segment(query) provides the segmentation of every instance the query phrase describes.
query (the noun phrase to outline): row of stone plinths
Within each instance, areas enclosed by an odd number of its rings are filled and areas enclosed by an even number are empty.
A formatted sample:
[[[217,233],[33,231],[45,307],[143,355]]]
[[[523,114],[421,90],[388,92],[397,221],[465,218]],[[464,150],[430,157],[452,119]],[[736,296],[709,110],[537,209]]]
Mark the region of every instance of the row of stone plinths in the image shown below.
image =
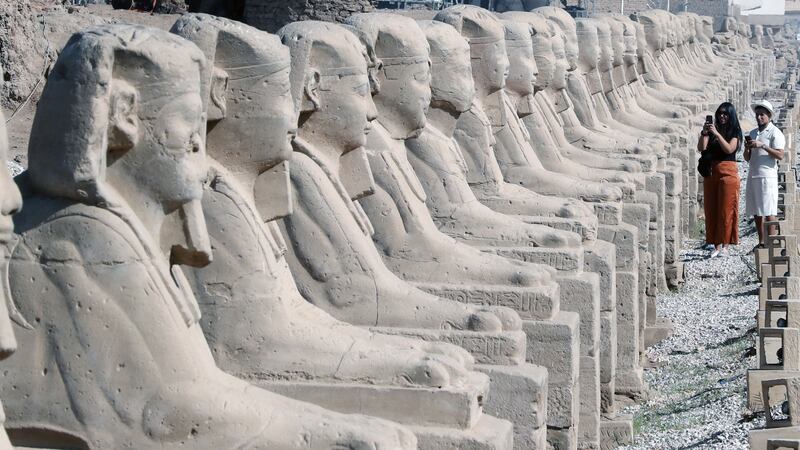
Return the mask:
[[[757,93],[760,97],[769,98],[777,112],[774,122],[786,135],[786,152],[783,160],[779,162],[779,213],[777,222],[767,222],[766,226],[773,226],[777,233],[766,237],[765,248],[757,248],[755,252],[756,271],[761,282],[757,318],[757,368],[747,370],[747,405],[754,412],[764,411],[766,416],[766,428],[751,431],[749,440],[751,449],[799,449],[800,445],[800,385],[800,264],[797,239],[800,207],[797,188],[795,133],[799,112],[795,106],[797,95],[797,67],[788,67],[779,73],[782,78],[775,80],[779,88]]]

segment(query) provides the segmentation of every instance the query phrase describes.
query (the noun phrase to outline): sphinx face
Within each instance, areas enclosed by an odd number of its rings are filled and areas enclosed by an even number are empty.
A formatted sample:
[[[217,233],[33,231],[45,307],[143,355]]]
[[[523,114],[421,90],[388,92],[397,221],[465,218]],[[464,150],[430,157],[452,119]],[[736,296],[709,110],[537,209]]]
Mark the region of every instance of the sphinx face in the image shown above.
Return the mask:
[[[505,85],[506,79],[509,75],[509,59],[504,38],[498,41],[490,44],[481,44],[473,45],[471,49],[473,61],[473,74],[484,86],[487,91],[492,92],[502,89]]]
[[[199,79],[194,83],[187,82],[188,92],[176,95],[166,95],[158,99],[159,105],[140,105],[139,120],[143,131],[136,146],[115,162],[127,176],[134,180],[141,189],[148,193],[148,197],[159,201],[166,211],[173,210],[188,202],[201,199],[207,172],[205,145],[206,118],[201,98]]]
[[[380,73],[379,78],[381,88],[379,93],[373,97],[378,110],[379,122],[390,131],[394,138],[407,138],[413,136],[425,127],[427,111],[431,100],[431,67],[429,61],[405,64],[385,65]]]
[[[613,69],[614,56],[613,45],[609,26],[607,24],[600,22],[597,27],[598,33],[597,32],[600,51],[600,59],[597,67],[602,71],[607,71]]]
[[[710,41],[714,34],[713,24],[713,20],[708,17],[702,17],[702,33],[706,38],[710,43]]]
[[[736,32],[738,28],[735,19],[731,17],[727,17],[723,23],[723,31],[728,32]]]
[[[533,51],[532,45],[527,45],[523,46],[508,46],[508,56],[510,64],[509,73],[506,83],[506,89],[513,92],[521,97],[525,97],[534,93],[534,87],[539,76],[539,69]]]
[[[626,22],[624,24],[624,46],[623,61],[625,65],[635,65],[638,59],[637,53],[638,51],[636,29],[634,25]]]
[[[207,143],[210,153],[221,162],[236,167],[247,165],[256,165],[263,169],[272,167],[288,159],[292,153],[291,140],[296,130],[297,118],[291,92],[289,62],[287,58],[286,68],[270,75],[261,77],[248,77],[228,81],[227,93],[226,117],[211,128],[207,136]],[[226,153],[222,155],[213,154],[219,149],[225,149]]]
[[[566,57],[565,48],[562,37],[557,33],[553,38],[553,44],[552,44],[554,59],[554,66],[551,84],[550,88],[557,90],[565,89],[567,82],[567,73],[569,69],[569,65]]]
[[[600,46],[598,36],[595,28],[591,26],[586,26],[586,28],[581,30],[580,38],[581,44],[579,47],[579,62],[590,70],[597,68],[601,57],[600,52]]]
[[[448,104],[457,112],[466,112],[470,107],[475,95],[475,87],[471,68],[469,48],[465,45],[458,49],[451,49],[447,57],[443,61],[432,64],[432,77],[431,81],[432,101]]]
[[[615,67],[624,64],[623,57],[625,52],[624,31],[622,24],[615,20],[609,21],[611,33],[612,56],[613,58],[612,63]]]
[[[577,68],[579,57],[579,47],[576,28],[573,26],[563,30],[565,40],[565,47],[566,57],[569,64],[569,69],[573,70]]]
[[[322,139],[330,144],[330,148],[339,150],[343,154],[366,145],[366,136],[370,128],[370,124],[377,116],[376,108],[371,95],[369,77],[364,66],[364,72],[342,76],[326,76],[321,78],[321,86],[325,87],[319,91],[319,107],[313,114],[313,121],[306,124],[311,128],[313,133],[318,133]]]
[[[556,69],[556,63],[553,51],[552,37],[540,34],[533,37],[533,50],[535,62],[538,69],[538,74],[535,81],[535,87],[540,90],[548,87],[553,80]]]

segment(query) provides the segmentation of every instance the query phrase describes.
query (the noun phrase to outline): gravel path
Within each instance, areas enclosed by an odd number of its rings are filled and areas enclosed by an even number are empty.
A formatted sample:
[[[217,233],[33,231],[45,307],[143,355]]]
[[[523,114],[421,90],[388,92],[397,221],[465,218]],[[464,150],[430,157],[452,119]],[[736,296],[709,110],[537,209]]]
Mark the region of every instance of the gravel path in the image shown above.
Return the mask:
[[[758,241],[753,224],[740,217],[740,245],[731,248],[730,256],[710,259],[708,250],[703,249],[704,239],[687,239],[684,244],[680,255],[685,264],[685,283],[678,291],[659,296],[658,302],[659,315],[670,319],[674,325],[674,332],[670,338],[647,350],[647,356],[655,368],[645,370],[645,376],[650,386],[650,398],[646,403],[630,407],[626,412],[634,414],[635,445],[622,447],[627,450],[684,449],[748,449],[747,436],[750,429],[763,426],[763,414],[755,416],[746,408],[746,370],[756,365],[754,345],[758,297],[753,255],[749,253]],[[744,210],[744,182],[747,168],[740,164],[742,183],[740,211]]]

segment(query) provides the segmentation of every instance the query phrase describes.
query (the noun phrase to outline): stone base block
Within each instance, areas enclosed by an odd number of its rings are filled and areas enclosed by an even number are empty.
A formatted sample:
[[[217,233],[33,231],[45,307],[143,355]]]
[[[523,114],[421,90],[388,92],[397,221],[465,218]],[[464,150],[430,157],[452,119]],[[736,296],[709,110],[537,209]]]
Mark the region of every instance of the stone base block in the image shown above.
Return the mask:
[[[754,412],[763,411],[764,407],[763,403],[762,386],[762,381],[782,379],[794,377],[800,377],[800,371],[778,370],[749,369],[747,372],[747,404],[749,409]]]
[[[414,282],[413,285],[425,291],[437,296],[466,303],[488,306],[505,306],[517,311],[522,319],[545,320],[552,318],[559,310],[559,288],[557,284],[553,284],[536,288],[526,287],[500,286],[482,285],[471,287],[441,283],[430,283]]]
[[[575,450],[578,444],[576,427],[571,427],[567,428],[548,428],[547,433],[547,438],[548,450]]]
[[[595,448],[599,446],[600,401],[600,391],[599,368],[597,359],[593,357],[582,356],[580,359],[580,410],[578,428],[578,435],[579,447],[584,448]]]
[[[633,444],[633,420],[632,416],[621,415],[612,419],[605,419],[600,422],[600,450],[612,450],[625,445]]]
[[[559,285],[561,294],[560,300],[561,310],[573,312],[579,314],[580,320],[580,351],[582,356],[596,356],[600,332],[599,285],[599,278],[596,273],[582,273],[566,274],[556,273],[556,281]]]
[[[543,367],[530,364],[516,366],[475,365],[475,370],[484,373],[490,377],[491,387],[490,394],[484,404],[484,412],[500,419],[510,420],[514,427],[514,449],[544,449],[547,414],[547,399],[548,381],[547,370]]]
[[[646,325],[645,332],[645,343],[646,347],[652,346],[662,341],[671,335],[673,330],[672,323],[667,319],[659,317],[654,325]]]
[[[615,378],[615,393],[619,396],[626,397],[637,400],[646,398],[648,389],[643,377],[643,371],[640,367],[634,368],[626,368],[622,370],[618,367]]]
[[[449,428],[412,426],[408,428],[418,437],[418,450],[513,450],[513,430],[510,422],[487,415],[483,415],[476,425],[467,430],[460,430]]]
[[[612,381],[608,383],[600,383],[600,390],[601,412],[603,414],[608,414],[616,412],[617,408],[615,400],[615,391],[616,389],[615,380],[612,379]]]
[[[530,363],[544,366],[548,369],[550,382],[566,382],[570,384],[578,379],[580,349],[579,330],[579,314],[572,312],[561,311],[552,320],[540,321],[522,320],[522,328],[527,336],[527,354],[526,361]]]
[[[579,315],[571,312],[561,312],[551,321],[523,321],[523,329],[528,337],[528,362],[546,367],[548,371],[547,422],[549,427],[564,428],[571,427],[577,423],[579,407]]]
[[[616,285],[615,281],[616,273],[616,250],[613,244],[603,241],[596,241],[591,245],[584,245],[584,272],[589,272],[598,274],[600,278],[600,311],[616,311]]]
[[[427,341],[447,342],[458,346],[466,350],[474,357],[476,362],[480,364],[507,365],[519,365],[525,361],[526,347],[526,334],[522,331],[507,331],[492,333],[457,330],[438,330],[378,327],[370,327],[370,331],[393,335],[400,335],[418,338]]]
[[[749,445],[751,450],[768,450],[767,444],[770,439],[800,439],[800,427],[786,427],[782,428],[775,428],[769,429],[751,430],[749,436]]]
[[[357,384],[309,382],[305,381],[261,380],[253,382],[253,384],[281,395],[319,405],[327,409],[344,413],[354,413],[374,416],[408,425],[442,427],[468,430],[474,427],[481,418],[483,403],[489,391],[489,376],[473,371],[463,386],[443,388],[419,388]]]
[[[672,289],[676,289],[684,283],[684,277],[685,271],[683,262],[677,260],[676,262],[665,264],[665,272],[668,288]]]
[[[616,384],[618,393],[623,392],[633,394],[644,386],[641,380],[641,368],[639,364],[640,349],[639,344],[639,310],[638,285],[638,272],[617,271],[617,353]]]

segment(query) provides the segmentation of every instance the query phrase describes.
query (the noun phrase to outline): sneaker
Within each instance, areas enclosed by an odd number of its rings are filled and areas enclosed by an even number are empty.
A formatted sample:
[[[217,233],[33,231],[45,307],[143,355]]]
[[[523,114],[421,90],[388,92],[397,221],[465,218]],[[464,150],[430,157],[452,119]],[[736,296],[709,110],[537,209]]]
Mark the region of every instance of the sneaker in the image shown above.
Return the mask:
[[[721,257],[725,257],[729,256],[729,252],[727,247],[726,247],[721,250],[722,251],[716,252],[719,254],[716,256]]]
[[[710,255],[710,256],[708,257],[713,258],[720,256],[720,251],[715,249]]]

